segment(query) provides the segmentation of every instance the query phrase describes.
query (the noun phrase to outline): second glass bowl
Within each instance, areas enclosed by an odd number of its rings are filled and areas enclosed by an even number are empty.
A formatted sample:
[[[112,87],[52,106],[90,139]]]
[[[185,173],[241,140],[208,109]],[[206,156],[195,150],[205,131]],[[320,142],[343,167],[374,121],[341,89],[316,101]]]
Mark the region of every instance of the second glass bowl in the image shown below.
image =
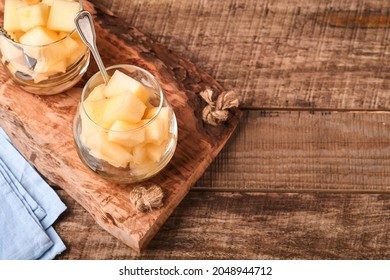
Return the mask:
[[[104,178],[117,183],[132,183],[145,180],[153,176],[163,169],[170,161],[176,149],[178,132],[176,119],[173,109],[165,96],[159,83],[152,74],[141,68],[130,65],[116,65],[106,69],[111,78],[117,69],[140,83],[150,94],[140,97],[146,108],[144,112],[143,119],[135,124],[124,122],[118,119],[107,128],[96,122],[96,115],[102,114],[101,109],[105,106],[106,110],[103,114],[119,114],[114,108],[106,109],[115,102],[111,100],[108,106],[106,100],[89,95],[97,88],[105,85],[99,71],[85,84],[73,125],[73,133],[78,153],[82,161],[93,171]],[[126,114],[139,109],[134,107],[128,107]],[[123,106],[124,102],[117,102],[115,106]]]
[[[16,84],[26,91],[32,93],[40,95],[51,95],[59,93],[71,88],[80,80],[88,68],[90,56],[89,50],[86,45],[82,42],[76,30],[72,32],[64,35],[64,37],[50,44],[39,46],[31,46],[18,43],[8,38],[3,34],[0,35],[0,58],[6,72]]]

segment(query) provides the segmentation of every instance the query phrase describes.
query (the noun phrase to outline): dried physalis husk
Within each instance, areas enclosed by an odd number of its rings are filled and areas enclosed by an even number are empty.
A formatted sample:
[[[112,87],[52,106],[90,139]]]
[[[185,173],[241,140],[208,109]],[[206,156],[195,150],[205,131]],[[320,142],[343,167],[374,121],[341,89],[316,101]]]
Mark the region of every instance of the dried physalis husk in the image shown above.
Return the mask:
[[[144,187],[135,187],[130,193],[130,200],[133,205],[138,212],[149,212],[155,209],[161,208],[163,206],[163,202],[164,194],[160,186],[154,185],[147,189]]]
[[[236,95],[233,91],[223,92],[219,95],[218,94],[217,100],[214,101],[213,95],[213,91],[209,88],[199,93],[208,105],[203,109],[202,113],[202,117],[203,121],[211,125],[216,126],[223,122],[227,120],[229,116],[229,112],[228,109],[239,106],[239,101]]]

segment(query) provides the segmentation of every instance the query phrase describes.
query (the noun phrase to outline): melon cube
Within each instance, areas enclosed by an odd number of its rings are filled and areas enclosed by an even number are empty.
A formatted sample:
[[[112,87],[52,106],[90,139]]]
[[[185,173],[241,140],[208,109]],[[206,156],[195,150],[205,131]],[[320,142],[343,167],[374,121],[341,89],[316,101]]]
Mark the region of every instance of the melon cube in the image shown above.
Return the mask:
[[[34,68],[34,71],[41,74],[52,75],[59,73],[65,73],[66,71],[67,66],[66,61],[62,60],[55,62],[53,62],[49,60],[45,61],[46,60],[38,60]]]
[[[99,100],[86,100],[83,102],[85,111],[87,114],[90,120],[91,120],[97,124],[104,128],[108,128],[111,126],[105,126],[103,120],[102,121],[103,116],[103,112],[104,112],[107,105],[107,99],[101,99]]]
[[[21,28],[19,16],[17,10],[18,8],[26,5],[25,1],[19,0],[5,0],[4,5],[4,19],[3,26],[4,24],[4,29],[8,31],[8,32],[13,31],[17,31],[21,30]]]
[[[79,49],[79,43],[70,37],[68,37],[62,40],[61,45],[64,49],[63,50],[66,54],[67,57],[71,56],[71,55]],[[59,51],[61,50],[56,50]]]
[[[34,46],[38,46],[47,45],[52,43],[58,40],[58,34],[55,32],[44,27],[39,26],[32,29],[27,32],[19,38],[20,43],[27,45]]]
[[[91,91],[91,92],[86,99],[86,100],[90,101],[94,101],[103,99],[104,98],[103,91],[104,87],[105,89],[105,84],[101,84],[97,86]]]
[[[71,65],[79,60],[87,51],[87,46],[83,43],[78,43],[78,42],[74,40],[77,44],[77,48],[72,52],[68,55],[67,60],[68,65]],[[70,39],[69,37],[68,39]]]
[[[149,160],[146,149],[145,150],[145,145],[141,144],[140,145],[136,145],[133,149],[133,163],[137,165],[139,165],[147,163]]]
[[[75,53],[79,53],[79,44],[74,40],[70,37],[66,37],[68,38],[63,38],[62,41],[57,44],[51,46],[46,50],[46,54],[45,55],[46,59],[52,59],[50,60],[55,61],[64,60],[68,66],[70,64],[68,61],[70,57],[74,56]]]
[[[134,164],[130,163],[131,171],[131,173],[137,176],[137,175],[141,175],[142,176],[148,173],[149,173],[156,168],[156,167],[155,163],[154,163],[149,160],[148,159],[145,163],[141,164]]]
[[[102,130],[102,128],[95,123],[95,122],[91,120],[90,116],[81,108],[80,108],[81,128],[81,138],[83,142],[85,142],[91,137],[93,137],[99,134]]]
[[[145,147],[148,157],[149,158],[154,162],[159,162],[166,149],[166,145],[164,144],[167,142],[164,142],[164,143],[160,145],[150,144],[146,144]]]
[[[51,7],[47,25],[48,28],[52,30],[63,31],[67,31],[69,32],[76,28],[75,27],[74,19],[76,15],[80,10],[80,6],[79,2],[68,1],[64,0],[54,0]]]
[[[74,40],[71,37],[67,37],[56,43],[46,47],[34,50],[34,51],[39,53],[37,57],[33,52],[32,54],[33,50],[29,51],[28,54],[33,57],[35,57],[39,60],[41,60],[47,65],[54,65],[61,62],[65,65],[65,69],[69,65],[68,60],[75,52],[77,53],[79,48],[79,44]]]
[[[21,30],[26,32],[31,29],[38,26],[46,26],[47,20],[48,20],[49,10],[49,6],[45,4],[39,3],[39,4],[23,6],[18,8],[17,11],[20,20],[20,24]]]
[[[149,123],[146,127],[145,137],[146,141],[146,142],[155,144],[159,145],[163,142],[169,138],[169,127],[170,113],[168,108],[166,107],[162,107],[159,113],[156,118]],[[154,111],[158,110],[158,108],[153,109],[155,110],[150,110],[149,114],[151,117],[156,113],[152,111]]]
[[[77,32],[73,32],[70,36],[78,45],[77,49],[76,49],[71,53],[68,56],[68,60],[67,58],[68,64],[69,65],[70,65],[74,63],[80,59],[87,51],[88,48],[84,43]],[[60,33],[60,36],[65,36],[69,35],[69,33]]]
[[[104,93],[106,97],[112,97],[120,94],[126,91],[130,91],[133,94],[145,104],[148,100],[150,95],[150,91],[144,86],[139,82],[131,77],[118,70],[116,70],[110,79],[105,89]]]
[[[136,123],[141,120],[142,117],[146,108],[145,104],[139,99],[135,96],[129,92],[125,92],[121,94],[107,99],[107,105],[103,114],[103,119],[102,117],[103,122],[112,125],[115,121],[120,120],[125,122]]]
[[[107,137],[107,133],[102,132],[97,135],[90,137],[86,140],[85,144],[90,150],[90,154],[96,157],[106,161],[112,165],[116,167],[120,167],[124,168],[127,167],[128,163],[133,160],[133,155],[125,149],[119,145],[115,143],[108,141]]]
[[[108,133],[108,140],[120,144],[126,148],[130,149],[139,144],[143,142],[145,138],[145,129],[140,128],[138,124],[133,124],[119,120],[117,119],[111,127]]]

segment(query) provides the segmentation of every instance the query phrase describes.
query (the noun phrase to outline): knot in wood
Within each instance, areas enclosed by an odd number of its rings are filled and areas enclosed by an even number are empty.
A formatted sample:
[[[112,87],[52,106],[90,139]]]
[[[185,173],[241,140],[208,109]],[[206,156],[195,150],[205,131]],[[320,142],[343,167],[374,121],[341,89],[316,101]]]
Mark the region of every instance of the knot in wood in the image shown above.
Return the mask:
[[[138,212],[149,212],[153,210],[155,208],[160,208],[163,206],[163,202],[162,202],[164,195],[163,191],[162,191],[161,187],[157,186],[158,185],[153,185],[153,186],[147,189],[143,187],[137,187],[133,189],[130,193],[130,200],[133,205]]]
[[[227,120],[229,116],[229,112],[228,109],[239,106],[239,101],[234,91],[223,92],[214,100],[213,96],[214,94],[212,90],[208,88],[200,93],[202,97],[208,105],[203,109],[202,113],[202,117],[203,121],[211,125],[216,126],[223,122]]]

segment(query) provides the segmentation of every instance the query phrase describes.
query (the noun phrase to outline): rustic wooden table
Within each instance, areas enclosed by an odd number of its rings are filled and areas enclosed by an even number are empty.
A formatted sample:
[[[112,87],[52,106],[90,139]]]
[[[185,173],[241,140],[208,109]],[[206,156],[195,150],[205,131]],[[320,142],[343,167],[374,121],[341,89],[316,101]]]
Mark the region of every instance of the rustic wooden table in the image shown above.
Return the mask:
[[[54,226],[68,247],[58,259],[390,259],[390,82],[390,2],[381,0],[309,1],[300,0],[260,1],[255,0],[197,1],[154,0],[148,1],[103,0],[93,2],[104,7],[106,14],[123,18],[123,31],[128,26],[135,26],[180,56],[186,58],[211,75],[227,89],[234,89],[242,98],[241,108],[244,114],[238,129],[223,150],[142,253],[138,254],[99,227],[86,211],[61,189],[56,190],[68,206],[68,210]]]

